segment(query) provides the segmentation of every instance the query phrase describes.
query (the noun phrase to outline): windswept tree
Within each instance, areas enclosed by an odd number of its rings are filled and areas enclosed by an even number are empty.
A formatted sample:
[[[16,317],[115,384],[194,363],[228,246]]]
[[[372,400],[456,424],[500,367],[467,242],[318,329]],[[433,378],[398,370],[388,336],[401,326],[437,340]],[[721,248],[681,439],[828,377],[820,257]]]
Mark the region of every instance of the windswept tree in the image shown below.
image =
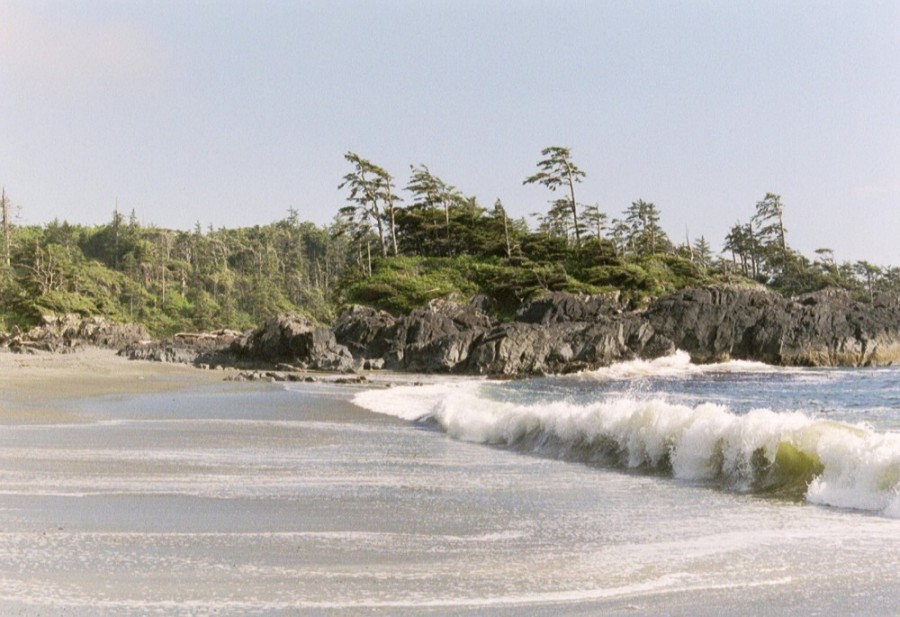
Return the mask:
[[[568,190],[568,198],[552,202],[555,209],[560,209],[562,203],[570,210],[576,245],[580,244],[580,226],[577,203],[575,193],[575,184],[580,183],[586,174],[577,167],[571,159],[570,148],[554,146],[542,149],[541,156],[546,157],[537,163],[539,172],[525,179],[524,184],[530,184],[537,183],[542,184],[554,192],[561,187]]]
[[[598,204],[593,204],[584,207],[582,215],[582,220],[584,224],[584,228],[596,238],[601,240],[609,216],[605,213],[601,212]]]
[[[874,302],[875,290],[875,283],[882,275],[885,270],[881,267],[864,260],[856,262],[853,266],[855,272],[864,285],[870,302]]]
[[[505,209],[499,197],[494,204],[493,218],[502,224],[504,239],[506,257],[511,259],[512,253],[512,245],[510,237],[510,229],[509,220]]]
[[[418,166],[410,166],[411,172],[410,180],[406,188],[413,196],[413,201],[410,209],[421,216],[425,227],[437,228],[436,223],[427,220],[433,217],[439,212],[443,214],[443,241],[432,238],[433,242],[438,245],[443,244],[443,250],[438,252],[449,254],[453,243],[451,228],[451,209],[464,207],[466,201],[461,192],[454,186],[446,183],[439,177],[433,174],[425,164]]]
[[[754,236],[761,245],[770,273],[774,272],[776,262],[780,262],[781,275],[785,274],[788,261],[788,248],[786,242],[786,231],[783,221],[784,208],[780,196],[772,193],[767,193],[763,200],[756,203],[756,212],[751,220],[754,228]]]
[[[610,224],[610,238],[614,245],[617,253],[622,256],[633,251],[629,245],[629,226],[624,220],[617,218],[613,218]]]
[[[397,254],[395,203],[401,200],[393,192],[393,179],[384,169],[352,152],[345,154],[346,160],[353,165],[353,171],[345,175],[338,189],[349,188],[348,205],[341,209],[341,216],[348,219],[356,219],[362,228],[373,223],[377,232],[383,258],[388,255],[388,234],[391,242],[393,253]],[[385,221],[389,226],[389,232],[384,231]]]
[[[733,262],[737,265],[739,261],[742,275],[755,278],[760,274],[760,262],[761,258],[758,240],[755,235],[753,227],[750,223],[744,224],[737,222],[730,230],[725,239],[724,250],[731,252]]]
[[[637,199],[625,212],[625,222],[627,229],[626,243],[633,253],[639,256],[650,255],[667,250],[671,247],[671,242],[659,224],[659,211],[653,203]]]

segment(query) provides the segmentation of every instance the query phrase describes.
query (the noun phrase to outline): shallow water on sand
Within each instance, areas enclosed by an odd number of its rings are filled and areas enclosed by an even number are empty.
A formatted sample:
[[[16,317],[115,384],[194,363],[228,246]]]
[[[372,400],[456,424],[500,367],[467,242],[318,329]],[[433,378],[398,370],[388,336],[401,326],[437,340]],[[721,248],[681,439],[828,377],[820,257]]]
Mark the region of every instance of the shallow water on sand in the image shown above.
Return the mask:
[[[186,391],[149,395],[119,395],[76,402],[81,424],[0,427],[0,615],[204,615],[209,614],[302,615],[699,615],[820,614],[897,615],[900,604],[900,520],[723,490],[649,474],[579,464],[456,440],[433,427],[366,411],[347,402],[358,389],[306,384],[301,389],[222,384]]]

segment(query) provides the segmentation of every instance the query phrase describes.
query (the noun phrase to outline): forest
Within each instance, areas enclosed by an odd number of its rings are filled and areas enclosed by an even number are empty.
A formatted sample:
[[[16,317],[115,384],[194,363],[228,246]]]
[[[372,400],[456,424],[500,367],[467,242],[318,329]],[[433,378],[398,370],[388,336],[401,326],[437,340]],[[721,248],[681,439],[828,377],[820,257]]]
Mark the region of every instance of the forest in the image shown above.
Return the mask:
[[[73,313],[144,324],[157,337],[180,331],[251,328],[275,313],[301,312],[326,325],[349,303],[367,304],[396,313],[406,312],[432,299],[455,294],[464,300],[476,297],[501,318],[511,316],[524,300],[546,291],[600,292],[617,290],[637,309],[649,299],[683,287],[710,283],[761,284],[789,297],[831,286],[846,289],[858,299],[871,302],[880,292],[900,292],[900,268],[881,266],[864,261],[838,263],[827,247],[808,257],[791,248],[784,215],[788,208],[777,194],[765,193],[756,204],[748,204],[746,221],[736,223],[722,239],[695,238],[676,243],[661,226],[657,205],[638,198],[615,216],[596,203],[584,202],[578,186],[587,174],[577,166],[568,147],[544,148],[534,174],[522,180],[548,195],[548,209],[533,216],[537,224],[509,217],[500,199],[488,206],[434,174],[426,165],[411,165],[406,180],[401,182],[382,167],[352,152],[345,154],[348,172],[338,183],[346,199],[331,224],[322,226],[301,220],[293,208],[279,221],[244,228],[175,230],[141,225],[135,212],[125,215],[116,208],[107,224],[87,226],[56,220],[43,225],[18,225],[19,208],[4,188],[0,197],[0,330],[35,325],[43,315]]]

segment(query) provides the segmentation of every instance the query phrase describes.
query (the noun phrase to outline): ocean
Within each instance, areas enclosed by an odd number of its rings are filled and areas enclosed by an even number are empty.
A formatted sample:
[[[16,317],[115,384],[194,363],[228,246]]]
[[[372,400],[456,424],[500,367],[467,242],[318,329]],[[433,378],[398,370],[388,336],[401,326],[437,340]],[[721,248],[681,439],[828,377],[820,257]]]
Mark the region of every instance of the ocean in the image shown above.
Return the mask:
[[[7,615],[819,615],[900,616],[900,369],[783,369],[745,362],[697,367],[679,354],[652,362],[637,361],[576,375],[505,381],[448,377],[398,377],[394,387],[317,384],[219,384],[157,394],[118,394],[73,401],[79,423],[3,426],[0,432],[0,614]]]

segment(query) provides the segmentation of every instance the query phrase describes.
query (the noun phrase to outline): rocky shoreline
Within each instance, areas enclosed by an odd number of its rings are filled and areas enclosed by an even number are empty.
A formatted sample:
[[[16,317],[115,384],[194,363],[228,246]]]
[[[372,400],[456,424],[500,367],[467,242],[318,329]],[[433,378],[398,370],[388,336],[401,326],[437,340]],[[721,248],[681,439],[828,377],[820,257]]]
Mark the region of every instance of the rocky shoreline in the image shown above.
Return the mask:
[[[133,359],[183,363],[203,367],[234,367],[248,369],[247,378],[281,378],[301,370],[345,372],[382,368],[402,372],[471,374],[512,377],[564,373],[586,370],[637,358],[652,359],[683,350],[698,364],[738,359],[787,366],[885,366],[900,362],[900,296],[879,296],[870,303],[855,302],[845,291],[830,289],[789,299],[761,288],[734,286],[688,288],[660,298],[642,310],[629,310],[616,294],[584,295],[554,292],[523,305],[513,321],[499,322],[486,311],[481,298],[466,304],[443,298],[401,317],[363,306],[348,307],[331,329],[315,324],[303,316],[290,314],[273,317],[251,332],[184,333],[154,342],[140,326],[116,324],[97,318],[52,317],[30,332],[0,336],[0,345],[15,350],[69,351],[88,345],[120,349],[120,355]]]

